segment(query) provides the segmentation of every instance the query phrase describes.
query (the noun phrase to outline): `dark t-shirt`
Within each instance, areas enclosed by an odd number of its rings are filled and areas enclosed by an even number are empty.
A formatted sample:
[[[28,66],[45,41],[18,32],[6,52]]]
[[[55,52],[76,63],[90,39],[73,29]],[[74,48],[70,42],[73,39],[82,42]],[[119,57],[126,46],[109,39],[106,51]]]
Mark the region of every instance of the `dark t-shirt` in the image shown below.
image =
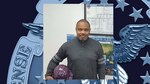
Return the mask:
[[[100,43],[90,38],[89,37],[86,41],[82,41],[77,38],[75,38],[75,39],[69,42],[64,43],[60,48],[56,54],[52,59],[49,64],[47,71],[47,74],[51,75],[54,73],[52,73],[54,69],[63,59],[67,58],[68,64],[69,69],[72,71],[73,75],[73,79],[97,79],[97,74],[99,74],[100,79],[104,79],[105,77],[105,71],[104,64],[103,51]]]

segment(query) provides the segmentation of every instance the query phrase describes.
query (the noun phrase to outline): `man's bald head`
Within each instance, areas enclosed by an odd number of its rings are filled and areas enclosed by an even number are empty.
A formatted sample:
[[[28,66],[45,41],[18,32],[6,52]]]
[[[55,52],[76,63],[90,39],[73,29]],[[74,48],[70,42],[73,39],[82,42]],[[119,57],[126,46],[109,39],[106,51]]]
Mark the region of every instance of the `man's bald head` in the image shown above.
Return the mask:
[[[85,19],[80,19],[76,24],[76,29],[78,25],[82,22],[86,23],[90,29],[90,23]]]
[[[87,40],[90,33],[90,23],[86,20],[84,19],[82,19],[78,21],[76,25],[76,30],[77,36],[80,40],[84,41]]]

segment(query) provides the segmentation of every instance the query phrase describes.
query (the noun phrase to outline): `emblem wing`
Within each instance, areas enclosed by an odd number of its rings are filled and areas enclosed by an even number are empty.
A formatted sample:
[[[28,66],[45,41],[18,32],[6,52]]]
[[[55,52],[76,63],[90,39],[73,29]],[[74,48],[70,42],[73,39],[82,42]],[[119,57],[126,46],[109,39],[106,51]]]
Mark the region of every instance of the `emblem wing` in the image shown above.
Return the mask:
[[[114,41],[114,50],[113,54],[115,61],[119,62],[120,63],[125,62],[129,62],[134,59],[135,59],[138,54],[139,50],[147,45],[150,45],[150,25],[144,24],[142,25],[128,25],[121,30],[119,34],[121,38],[121,40],[119,41]]]

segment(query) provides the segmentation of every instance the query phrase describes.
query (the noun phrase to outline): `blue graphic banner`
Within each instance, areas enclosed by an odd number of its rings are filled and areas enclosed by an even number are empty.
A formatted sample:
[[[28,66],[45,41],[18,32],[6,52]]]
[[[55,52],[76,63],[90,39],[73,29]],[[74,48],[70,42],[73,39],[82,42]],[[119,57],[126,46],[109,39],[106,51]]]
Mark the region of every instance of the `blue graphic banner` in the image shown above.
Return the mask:
[[[61,4],[68,3],[66,4],[76,3],[81,4],[85,3],[89,5],[93,3],[102,4],[110,4],[108,3],[114,4],[114,50],[113,54],[115,62],[114,67],[114,81],[108,81],[107,80],[101,81],[94,81],[89,80],[83,81],[79,80],[74,82],[79,82],[83,84],[95,84],[99,83],[104,84],[150,84],[150,56],[149,58],[150,52],[150,33],[149,35],[150,29],[150,0],[38,0],[34,1],[26,0],[23,1],[9,1],[9,4],[6,0],[2,3],[1,22],[1,36],[2,36],[0,53],[1,57],[0,66],[1,66],[0,73],[0,83],[5,84],[51,84],[52,81],[45,81],[43,75],[43,17],[43,4]],[[65,81],[57,80],[53,82],[55,84],[61,82],[68,84],[73,84],[74,81]],[[7,5],[9,7],[6,7],[6,3]]]

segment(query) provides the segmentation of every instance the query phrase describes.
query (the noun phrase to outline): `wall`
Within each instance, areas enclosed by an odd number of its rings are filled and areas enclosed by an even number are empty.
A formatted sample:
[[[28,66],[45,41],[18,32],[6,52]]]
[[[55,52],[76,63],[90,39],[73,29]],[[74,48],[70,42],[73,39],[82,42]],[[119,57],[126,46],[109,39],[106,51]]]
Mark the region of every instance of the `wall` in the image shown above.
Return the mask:
[[[75,28],[76,22],[80,19],[84,18],[84,5],[82,4],[45,4],[44,7],[44,11],[43,15],[44,17],[43,21],[44,25],[44,50],[43,65],[44,63],[43,68],[43,73],[45,74],[47,67],[48,64],[51,58],[55,55],[59,48],[63,43],[67,41],[67,35],[65,34],[75,34]],[[61,63],[66,64],[66,60],[65,60]]]

